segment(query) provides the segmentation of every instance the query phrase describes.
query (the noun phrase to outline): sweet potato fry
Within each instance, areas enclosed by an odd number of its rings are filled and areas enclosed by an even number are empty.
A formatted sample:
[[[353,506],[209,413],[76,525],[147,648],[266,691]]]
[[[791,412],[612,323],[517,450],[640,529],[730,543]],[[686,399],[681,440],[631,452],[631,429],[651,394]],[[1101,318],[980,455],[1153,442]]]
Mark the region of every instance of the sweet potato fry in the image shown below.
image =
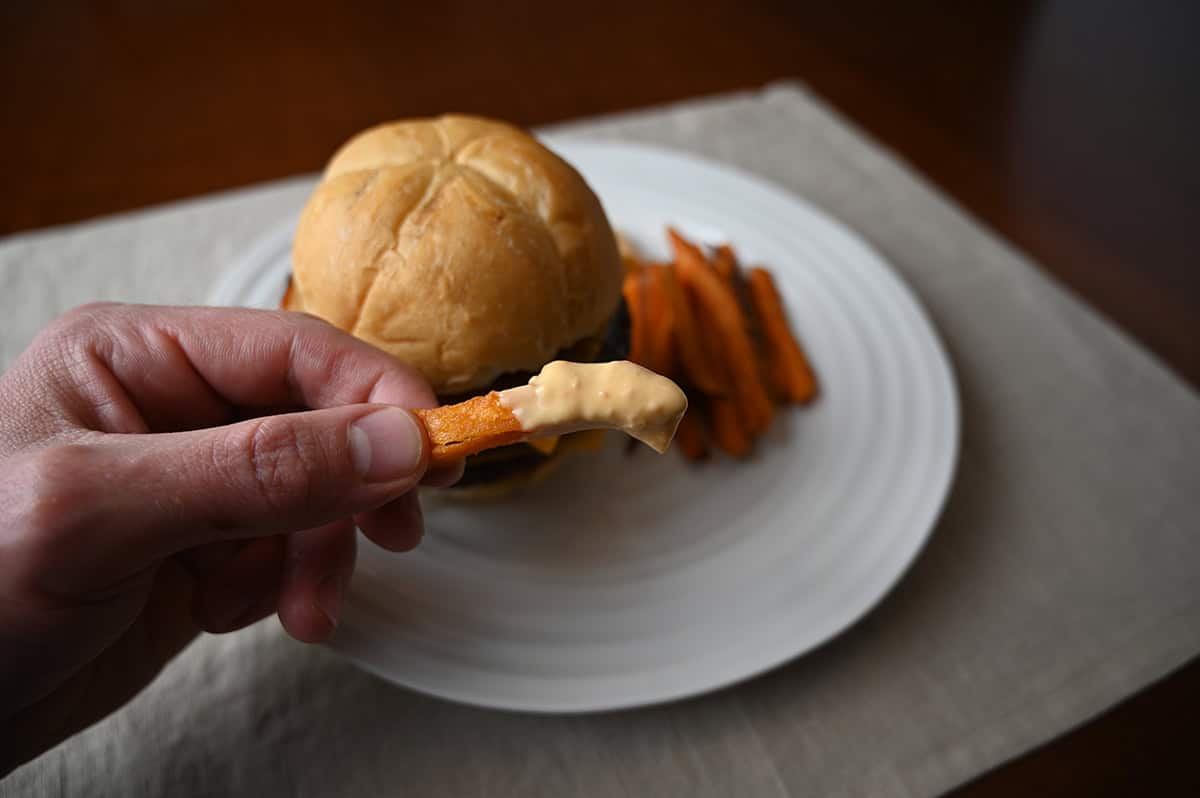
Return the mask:
[[[677,367],[676,361],[675,340],[677,333],[674,306],[667,293],[664,277],[669,272],[668,267],[661,265],[653,265],[643,272],[642,279],[646,281],[644,292],[646,299],[647,334],[648,368],[662,375],[674,378]]]
[[[756,354],[740,304],[730,285],[721,279],[706,261],[697,247],[684,239],[674,229],[669,229],[668,234],[676,254],[676,266],[680,280],[693,296],[702,328],[718,330],[705,336],[706,341],[713,342],[722,359],[728,379],[730,395],[735,399],[747,432],[754,436],[766,430],[773,415],[773,407],[759,373]]]
[[[431,446],[430,458],[433,465],[451,461],[491,448],[540,437],[592,430],[617,429],[662,453],[668,448],[688,404],[686,394],[668,378],[629,362],[576,363],[553,360],[526,384],[472,398],[456,404],[414,411],[425,427]]]
[[[731,245],[723,244],[716,248],[710,262],[713,268],[723,279],[733,295],[741,312],[741,319],[754,353],[753,362],[768,401],[772,410],[779,403],[771,376],[771,366],[763,339],[762,330],[750,299],[745,274]],[[759,417],[757,425],[751,424],[755,434],[761,434],[769,425],[771,415]]]
[[[295,300],[294,283],[294,277],[289,275],[286,287],[280,303],[280,309],[285,310],[293,309]]]
[[[700,392],[711,395],[719,395],[725,392],[724,382],[706,348],[692,306],[679,281],[675,269],[668,263],[659,274],[661,287],[671,306],[674,324],[674,335],[673,340],[676,361],[687,381]]]
[[[751,438],[744,426],[738,406],[731,398],[716,398],[710,404],[710,411],[713,438],[716,444],[729,455],[738,458],[744,458],[749,454],[751,447]]]
[[[727,397],[733,394],[731,383],[732,378],[726,363],[725,345],[721,328],[706,316],[708,311],[693,292],[681,283],[677,271],[677,276],[685,295],[689,307],[696,322],[698,341],[715,383],[715,390],[704,392],[711,397]]]
[[[729,286],[743,313],[742,317],[756,356],[755,363],[761,380],[773,405],[781,398],[771,375],[772,369],[760,322],[750,297],[745,274],[731,245],[727,243],[717,247],[710,261],[713,268]]]
[[[631,272],[624,278],[622,290],[630,320],[630,339],[628,359],[645,366],[648,352],[648,336],[645,298],[643,289],[644,285],[640,277],[640,272]]]
[[[733,250],[729,244],[722,244],[715,249],[711,263],[718,275],[728,282],[733,283],[738,275],[738,262]]]
[[[413,411],[425,426],[431,444],[430,461],[432,465],[448,463],[487,449],[518,442],[526,436],[519,421],[510,409],[500,404],[498,392],[492,391],[485,395],[472,398],[457,404]]]
[[[681,451],[688,460],[697,461],[706,459],[709,454],[709,448],[702,419],[697,408],[689,410],[684,416],[677,429],[675,440]]]
[[[667,235],[673,252],[675,265],[682,270],[689,271],[707,266],[707,260],[699,247],[687,239],[673,227],[667,227]]]
[[[769,272],[759,267],[749,270],[746,280],[751,303],[761,326],[764,343],[767,349],[773,380],[780,395],[795,403],[808,403],[817,395],[817,381],[811,365],[790,328],[780,295]]]

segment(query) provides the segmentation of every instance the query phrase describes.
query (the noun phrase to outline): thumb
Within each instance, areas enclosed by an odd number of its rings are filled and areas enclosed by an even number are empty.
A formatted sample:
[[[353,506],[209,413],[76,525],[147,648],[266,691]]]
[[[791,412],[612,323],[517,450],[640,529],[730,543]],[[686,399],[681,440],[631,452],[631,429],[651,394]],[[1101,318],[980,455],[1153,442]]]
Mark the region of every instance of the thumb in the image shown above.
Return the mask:
[[[176,433],[140,435],[105,435],[93,444],[72,445],[46,451],[59,466],[41,470],[56,473],[50,480],[61,486],[53,504],[74,507],[75,520],[85,522],[90,534],[73,536],[75,545],[103,547],[95,553],[111,563],[113,554],[144,563],[213,540],[262,536],[311,528],[378,507],[414,489],[427,469],[429,447],[423,425],[410,413],[394,406],[355,405],[259,418],[223,427]]]

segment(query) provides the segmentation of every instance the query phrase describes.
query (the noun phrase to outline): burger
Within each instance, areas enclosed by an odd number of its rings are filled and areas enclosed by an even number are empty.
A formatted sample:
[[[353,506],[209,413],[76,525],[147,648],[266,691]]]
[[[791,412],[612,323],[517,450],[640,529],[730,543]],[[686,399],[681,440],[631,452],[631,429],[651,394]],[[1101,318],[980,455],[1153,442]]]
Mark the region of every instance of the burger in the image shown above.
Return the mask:
[[[525,132],[509,124],[473,116],[447,115],[378,125],[355,136],[334,155],[300,217],[292,252],[293,274],[282,307],[316,315],[387,352],[422,372],[444,404],[522,384],[552,360],[615,361],[627,356],[629,322],[621,297],[622,268],[614,233],[596,196],[576,170]],[[469,457],[460,487],[478,495],[503,493],[542,475],[569,452],[598,447],[598,430],[501,447]]]

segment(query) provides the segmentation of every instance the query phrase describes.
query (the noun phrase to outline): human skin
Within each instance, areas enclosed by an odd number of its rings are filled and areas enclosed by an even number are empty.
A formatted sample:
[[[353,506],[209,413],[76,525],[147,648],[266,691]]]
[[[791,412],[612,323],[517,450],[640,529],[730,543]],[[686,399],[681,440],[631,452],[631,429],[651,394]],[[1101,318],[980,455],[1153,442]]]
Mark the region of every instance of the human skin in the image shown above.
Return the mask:
[[[312,316],[262,311],[99,304],[71,311],[45,329],[0,379],[0,756],[0,775],[112,712],[138,693],[200,631],[228,633],[275,613],[296,640],[320,643],[335,634],[342,593],[354,567],[356,527],[383,548],[402,552],[418,545],[423,527],[416,486],[452,483],[461,473],[461,465],[429,472],[425,430],[404,408],[433,407],[436,396],[418,372]]]

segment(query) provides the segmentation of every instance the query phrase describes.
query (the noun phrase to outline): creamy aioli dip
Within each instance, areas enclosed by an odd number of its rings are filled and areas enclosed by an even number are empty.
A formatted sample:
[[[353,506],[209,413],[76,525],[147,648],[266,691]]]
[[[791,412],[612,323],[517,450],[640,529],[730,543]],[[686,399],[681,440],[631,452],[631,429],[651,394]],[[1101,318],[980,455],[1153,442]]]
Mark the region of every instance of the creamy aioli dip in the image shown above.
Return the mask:
[[[499,403],[512,411],[524,429],[539,434],[552,435],[599,427],[617,429],[645,443],[660,453],[665,452],[687,407],[686,395],[673,381],[632,362],[579,363],[553,360],[525,385],[499,392]]]

